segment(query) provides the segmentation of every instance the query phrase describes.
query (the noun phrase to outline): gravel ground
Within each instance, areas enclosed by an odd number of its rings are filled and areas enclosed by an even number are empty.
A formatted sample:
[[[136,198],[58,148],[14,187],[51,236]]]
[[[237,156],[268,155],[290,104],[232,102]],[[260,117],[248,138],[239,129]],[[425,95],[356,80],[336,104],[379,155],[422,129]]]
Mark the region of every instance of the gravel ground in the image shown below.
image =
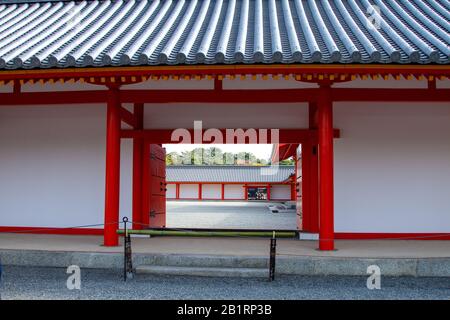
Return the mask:
[[[413,278],[405,277],[399,278],[383,277],[381,283],[381,290],[367,290],[366,285],[366,277],[335,277],[279,276],[273,283],[263,279],[181,277],[146,276],[140,274],[132,280],[123,283],[121,271],[85,269],[81,270],[81,290],[67,290],[66,285],[67,275],[65,269],[57,268],[42,268],[14,267],[10,266],[4,268],[1,290],[2,299],[159,299],[336,299],[450,299],[450,278]]]
[[[167,201],[167,227],[172,228],[224,228],[247,229],[268,229],[291,230],[296,229],[296,213],[294,209],[290,212],[274,213],[270,211],[266,202],[253,202],[233,201],[229,202],[217,201]],[[277,204],[271,201],[271,205]]]

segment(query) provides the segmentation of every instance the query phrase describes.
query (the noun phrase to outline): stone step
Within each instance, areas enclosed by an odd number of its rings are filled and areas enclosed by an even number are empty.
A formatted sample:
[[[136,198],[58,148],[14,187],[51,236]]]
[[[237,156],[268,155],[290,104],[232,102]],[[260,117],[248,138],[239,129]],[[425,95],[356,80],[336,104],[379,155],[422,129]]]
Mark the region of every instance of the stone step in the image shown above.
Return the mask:
[[[261,269],[268,268],[269,262],[269,256],[265,257],[234,256],[210,255],[189,255],[167,254],[161,254],[150,258],[142,259],[143,257],[138,255],[133,257],[133,263],[136,265],[154,265],[161,266],[184,267],[198,267],[221,268],[257,268],[255,269],[263,268]]]
[[[231,277],[254,278],[263,278],[268,277],[268,269],[258,268],[230,268],[208,267],[192,267],[168,266],[146,265],[136,266],[136,274],[165,275],[188,276],[217,277]]]

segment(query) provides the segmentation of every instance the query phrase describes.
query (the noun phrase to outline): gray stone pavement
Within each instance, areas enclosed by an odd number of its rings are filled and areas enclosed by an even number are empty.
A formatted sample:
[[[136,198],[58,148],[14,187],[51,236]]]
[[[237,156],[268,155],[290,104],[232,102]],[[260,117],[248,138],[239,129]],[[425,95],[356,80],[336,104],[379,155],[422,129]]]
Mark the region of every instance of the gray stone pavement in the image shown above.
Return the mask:
[[[296,213],[293,209],[289,212],[272,213],[267,206],[278,204],[275,202],[269,202],[223,201],[167,201],[167,227],[172,228],[208,228],[225,229],[229,228],[238,229],[259,229],[296,230]]]
[[[189,299],[327,299],[431,299],[450,300],[450,279],[402,277],[394,278],[381,276],[381,290],[368,290],[366,284],[367,276],[353,277],[331,276],[277,276],[274,282],[270,282],[266,279],[238,278],[218,278],[138,275],[132,280],[126,282],[122,281],[122,273],[117,270],[81,269],[81,290],[67,290],[66,283],[68,275],[65,268],[45,268],[11,267],[4,267],[4,276],[0,287],[2,299],[82,299],[86,300],[103,299],[170,299],[174,300]]]

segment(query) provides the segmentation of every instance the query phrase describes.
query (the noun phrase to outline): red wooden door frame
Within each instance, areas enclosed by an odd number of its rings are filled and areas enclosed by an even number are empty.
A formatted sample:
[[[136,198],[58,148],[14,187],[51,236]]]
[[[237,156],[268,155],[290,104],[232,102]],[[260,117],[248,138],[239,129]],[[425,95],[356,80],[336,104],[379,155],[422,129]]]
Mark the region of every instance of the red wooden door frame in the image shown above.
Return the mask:
[[[142,161],[143,168],[142,170],[143,174],[142,189],[142,206],[141,219],[140,223],[145,227],[147,226],[151,226],[150,215],[151,207],[151,201],[155,201],[157,197],[155,197],[153,192],[151,189],[155,178],[152,174],[150,165],[151,157],[151,144],[148,140],[144,140],[143,144]],[[162,189],[166,190],[165,179],[161,179],[163,184],[161,187]],[[165,219],[166,212],[165,209],[165,202],[164,204],[164,221]],[[164,203],[166,200],[166,196],[165,191],[163,191],[164,197]],[[165,227],[165,223],[160,227]]]

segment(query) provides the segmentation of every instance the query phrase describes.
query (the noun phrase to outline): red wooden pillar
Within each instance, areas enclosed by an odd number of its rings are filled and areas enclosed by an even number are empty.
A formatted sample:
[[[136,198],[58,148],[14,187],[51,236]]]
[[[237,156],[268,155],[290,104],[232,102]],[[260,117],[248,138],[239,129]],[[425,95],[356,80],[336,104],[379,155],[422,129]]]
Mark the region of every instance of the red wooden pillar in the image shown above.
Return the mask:
[[[298,159],[297,158],[297,152],[296,150],[293,158],[294,162],[294,176],[292,180],[292,190],[291,188],[292,196],[291,194],[292,199],[290,200],[295,201],[297,200],[297,179],[298,175],[297,164]]]
[[[318,152],[318,145],[311,145],[311,149],[310,170],[310,181],[309,185],[310,191],[310,232],[315,232],[315,233],[319,232],[319,175]]]
[[[142,191],[143,191],[141,199],[142,200],[141,205],[142,210],[140,220],[142,228],[147,228],[150,222],[150,202],[152,191],[151,189],[153,180],[150,171],[151,170],[150,166],[150,162],[151,148],[149,143],[144,138],[143,142],[142,153]]]
[[[267,200],[270,201],[271,199],[271,191],[270,193],[271,185],[269,184],[267,184]]]
[[[334,153],[333,150],[333,115],[331,95],[331,91],[329,86],[321,86],[319,95],[318,104],[319,150],[319,202],[320,218],[319,241],[319,250],[334,250],[334,193],[333,170]]]
[[[301,214],[302,212],[301,230],[304,231],[311,232],[311,226],[312,212],[311,208],[312,204],[310,184],[312,178],[311,167],[311,150],[312,146],[310,141],[305,141],[307,142],[301,144],[301,159],[298,161],[301,161],[301,174],[302,178],[301,180],[302,186],[301,203]]]
[[[309,206],[309,232],[319,232],[319,179],[318,156],[318,145],[310,143],[307,148],[309,149],[307,151],[309,159],[308,168],[309,173],[308,174],[309,179],[308,186],[309,192],[308,196]],[[309,108],[309,129],[318,129],[318,114],[317,105],[314,103],[310,103]]]
[[[199,183],[198,188],[198,199],[201,200],[202,200],[202,183]]]
[[[133,229],[142,229],[142,220],[141,218],[143,214],[143,198],[142,200],[143,192],[143,160],[144,162],[143,154],[144,140],[141,138],[133,138],[133,182],[132,189],[132,213]],[[134,104],[134,113],[136,120],[136,125],[134,129],[138,130],[143,129],[143,118],[144,108],[143,104]]]
[[[296,187],[296,180],[295,175],[294,179],[291,180],[291,199],[289,200],[294,201],[295,201],[297,196]]]
[[[222,183],[221,186],[221,200],[225,200],[225,184]]]
[[[107,106],[106,152],[105,196],[104,239],[104,246],[116,246],[119,244],[117,230],[119,226],[119,206],[120,184],[120,132],[121,126],[120,107],[119,92],[118,88],[110,88],[108,93]]]

